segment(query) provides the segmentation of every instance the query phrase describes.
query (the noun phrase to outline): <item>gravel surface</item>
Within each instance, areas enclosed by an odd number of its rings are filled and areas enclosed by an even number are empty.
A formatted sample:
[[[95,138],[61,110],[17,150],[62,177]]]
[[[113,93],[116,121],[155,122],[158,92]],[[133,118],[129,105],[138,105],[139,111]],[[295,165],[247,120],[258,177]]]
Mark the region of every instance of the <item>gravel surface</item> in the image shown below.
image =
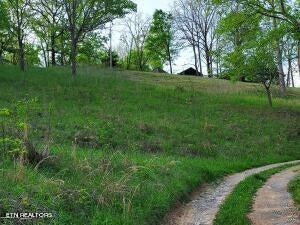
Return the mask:
[[[283,171],[283,172],[273,175],[261,189],[257,193],[253,207],[253,212],[249,215],[250,221],[251,219],[253,225],[300,225],[300,213],[294,204],[292,197],[288,192],[288,184],[297,174],[300,170],[300,166],[296,166]]]
[[[192,194],[191,195],[191,202],[184,204],[180,203],[178,206],[165,217],[162,223],[164,225],[213,225],[213,222],[216,215],[220,206],[224,201],[227,196],[232,192],[236,185],[246,178],[254,174],[270,169],[289,164],[295,163],[299,163],[300,160],[290,162],[274,164],[248,170],[225,177],[223,181],[216,185],[205,185],[201,187]]]

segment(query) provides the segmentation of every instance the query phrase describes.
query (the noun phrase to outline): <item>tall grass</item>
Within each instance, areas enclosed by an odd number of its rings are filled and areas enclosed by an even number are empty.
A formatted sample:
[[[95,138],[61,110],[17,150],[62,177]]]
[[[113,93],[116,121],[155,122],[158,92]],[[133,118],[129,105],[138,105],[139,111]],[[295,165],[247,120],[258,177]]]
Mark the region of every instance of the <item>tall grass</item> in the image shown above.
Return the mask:
[[[51,143],[50,152],[55,158],[55,163],[43,163],[37,168],[26,164],[21,181],[16,179],[11,160],[0,160],[0,212],[15,211],[51,211],[56,216],[51,220],[39,220],[39,224],[84,224],[141,225],[156,224],[178,199],[184,199],[188,193],[203,182],[211,182],[227,174],[263,164],[296,159],[300,158],[299,126],[300,102],[297,89],[288,99],[275,99],[275,109],[270,109],[264,95],[250,84],[234,84],[223,81],[184,77],[160,76],[148,73],[113,71],[94,68],[81,68],[77,79],[73,80],[67,69],[61,68],[40,69],[34,68],[21,74],[16,67],[0,66],[0,108],[14,109],[19,100],[37,98],[38,107],[32,108],[28,116],[29,138],[38,151],[42,151],[46,139]],[[0,221],[9,224],[10,221]]]

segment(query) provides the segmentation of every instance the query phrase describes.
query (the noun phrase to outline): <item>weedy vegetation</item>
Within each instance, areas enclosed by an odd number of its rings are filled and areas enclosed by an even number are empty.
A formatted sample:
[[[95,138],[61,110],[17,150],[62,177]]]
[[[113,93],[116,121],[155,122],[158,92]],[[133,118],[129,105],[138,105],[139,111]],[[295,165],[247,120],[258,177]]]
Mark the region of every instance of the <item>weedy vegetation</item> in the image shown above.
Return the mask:
[[[289,191],[292,195],[295,202],[299,209],[300,209],[300,175],[296,177],[289,185]]]
[[[45,69],[33,68],[21,74],[15,66],[0,66],[0,126],[0,213],[11,212],[35,211],[52,212],[55,218],[35,221],[39,224],[83,224],[140,225],[159,224],[162,218],[178,200],[184,200],[189,192],[204,182],[212,182],[227,174],[264,164],[300,159],[300,143],[299,139],[300,121],[300,91],[292,88],[285,99],[277,98],[278,90],[274,89],[274,107],[270,108],[261,87],[253,84],[235,83],[212,79],[185,77],[100,69],[96,67],[80,68],[76,79],[69,79],[70,75],[67,68],[51,68]],[[18,221],[1,220],[2,224],[18,223]],[[31,222],[22,220],[23,225]]]

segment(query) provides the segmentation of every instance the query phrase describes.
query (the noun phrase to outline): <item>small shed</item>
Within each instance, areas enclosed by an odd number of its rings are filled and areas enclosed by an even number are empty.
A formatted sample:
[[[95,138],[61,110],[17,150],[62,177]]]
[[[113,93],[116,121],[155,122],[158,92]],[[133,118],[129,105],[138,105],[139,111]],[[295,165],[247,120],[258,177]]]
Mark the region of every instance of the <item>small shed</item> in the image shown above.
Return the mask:
[[[191,67],[179,73],[179,75],[188,75],[197,76],[197,70]],[[203,75],[199,72],[198,71],[198,75],[202,76]]]
[[[161,68],[157,67],[158,68],[155,68],[151,71],[154,73],[168,73]]]

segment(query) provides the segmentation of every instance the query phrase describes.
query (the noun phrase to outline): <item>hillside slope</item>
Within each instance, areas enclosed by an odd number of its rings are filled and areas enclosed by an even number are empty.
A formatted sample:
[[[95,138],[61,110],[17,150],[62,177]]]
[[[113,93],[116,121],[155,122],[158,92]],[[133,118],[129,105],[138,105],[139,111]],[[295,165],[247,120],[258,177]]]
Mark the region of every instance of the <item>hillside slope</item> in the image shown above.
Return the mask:
[[[300,159],[300,93],[298,89],[290,90],[287,99],[275,98],[273,110],[269,106],[260,85],[239,83],[204,78],[168,76],[147,73],[112,71],[90,68],[81,69],[77,80],[72,80],[68,70],[63,68],[51,69],[31,69],[23,75],[16,67],[0,66],[0,108],[7,108],[12,114],[7,117],[1,115],[1,125],[6,129],[11,130],[12,124],[28,123],[28,136],[31,143],[40,151],[49,145],[52,156],[37,166],[29,163],[24,167],[13,161],[10,154],[11,149],[4,145],[3,136],[10,132],[1,131],[0,162],[0,212],[44,211],[53,213],[55,218],[39,220],[40,224],[83,224],[140,225],[157,224],[165,213],[179,200],[201,183],[214,181],[226,174],[252,167],[275,162]],[[2,220],[3,224],[10,224],[9,220]]]

